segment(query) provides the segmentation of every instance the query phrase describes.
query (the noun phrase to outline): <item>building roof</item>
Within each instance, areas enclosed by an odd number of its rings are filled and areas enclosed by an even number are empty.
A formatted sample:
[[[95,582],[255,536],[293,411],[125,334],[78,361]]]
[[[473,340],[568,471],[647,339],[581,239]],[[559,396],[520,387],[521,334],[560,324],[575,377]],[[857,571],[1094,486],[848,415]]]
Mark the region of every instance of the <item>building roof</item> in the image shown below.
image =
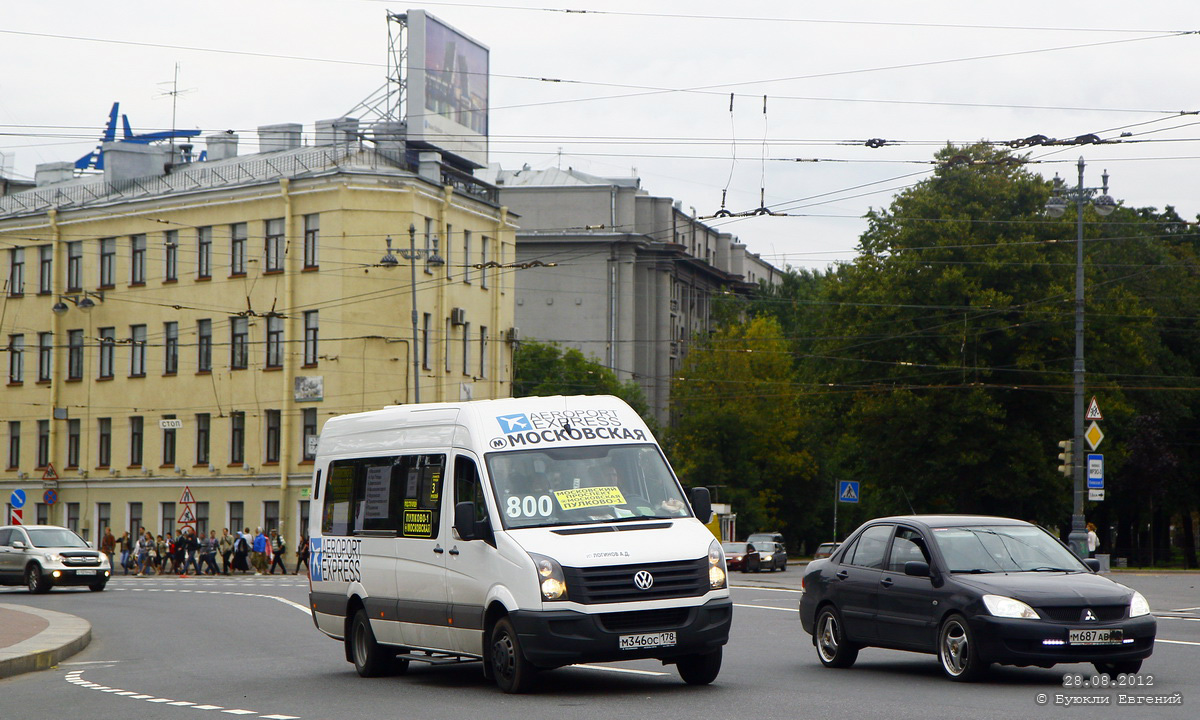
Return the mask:
[[[592,175],[569,167],[565,170],[558,168],[550,168],[535,170],[526,165],[521,170],[509,171],[501,169],[499,165],[491,165],[487,170],[488,179],[495,184],[504,187],[530,187],[607,186],[640,188],[640,179],[636,177],[615,178]]]

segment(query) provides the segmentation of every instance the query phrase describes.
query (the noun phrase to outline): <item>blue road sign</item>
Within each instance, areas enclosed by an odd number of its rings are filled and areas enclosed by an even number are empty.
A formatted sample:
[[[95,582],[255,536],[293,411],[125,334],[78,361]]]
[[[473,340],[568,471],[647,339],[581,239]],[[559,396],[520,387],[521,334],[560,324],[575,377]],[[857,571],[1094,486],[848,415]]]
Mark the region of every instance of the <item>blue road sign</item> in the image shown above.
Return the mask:
[[[838,498],[839,502],[857,503],[859,500],[859,481],[840,481]]]
[[[1087,454],[1087,485],[1089,489],[1104,489],[1104,463],[1102,454]]]
[[[44,503],[48,505],[54,505],[57,500],[57,492],[53,489],[48,489],[44,492],[43,499]]]
[[[20,489],[17,489],[12,492],[10,499],[10,503],[14,509],[19,509],[23,507],[26,502],[26,495],[24,491]]]

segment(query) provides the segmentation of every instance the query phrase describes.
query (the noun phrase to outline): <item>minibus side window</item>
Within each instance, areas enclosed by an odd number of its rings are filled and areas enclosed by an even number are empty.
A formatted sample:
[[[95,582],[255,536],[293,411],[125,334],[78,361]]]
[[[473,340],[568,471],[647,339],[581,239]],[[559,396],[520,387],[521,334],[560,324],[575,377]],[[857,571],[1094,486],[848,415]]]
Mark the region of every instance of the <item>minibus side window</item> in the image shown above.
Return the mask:
[[[322,535],[342,535],[390,533],[413,538],[436,538],[438,534],[445,460],[445,454],[383,456],[332,461],[328,470],[323,507]]]
[[[326,487],[321,530],[323,535],[349,535],[353,520],[352,515],[356,465],[355,461],[338,460],[331,463]]]
[[[438,537],[444,480],[445,455],[432,455],[405,456],[401,467],[395,475],[403,491],[400,495],[401,503],[393,506],[394,516],[402,517],[401,536],[408,538],[434,538]]]
[[[471,458],[460,455],[455,457],[455,504],[463,502],[472,502],[475,507],[475,521],[483,521],[487,515],[486,505],[476,465]]]

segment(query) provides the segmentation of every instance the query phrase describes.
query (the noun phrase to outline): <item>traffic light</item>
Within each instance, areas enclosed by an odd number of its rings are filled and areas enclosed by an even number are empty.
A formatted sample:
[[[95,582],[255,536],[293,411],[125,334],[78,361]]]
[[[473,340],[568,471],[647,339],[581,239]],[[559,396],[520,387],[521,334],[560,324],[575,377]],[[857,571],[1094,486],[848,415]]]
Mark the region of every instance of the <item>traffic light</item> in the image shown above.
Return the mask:
[[[1063,451],[1057,456],[1060,461],[1058,471],[1066,477],[1071,477],[1073,473],[1073,440],[1066,440],[1056,443]]]

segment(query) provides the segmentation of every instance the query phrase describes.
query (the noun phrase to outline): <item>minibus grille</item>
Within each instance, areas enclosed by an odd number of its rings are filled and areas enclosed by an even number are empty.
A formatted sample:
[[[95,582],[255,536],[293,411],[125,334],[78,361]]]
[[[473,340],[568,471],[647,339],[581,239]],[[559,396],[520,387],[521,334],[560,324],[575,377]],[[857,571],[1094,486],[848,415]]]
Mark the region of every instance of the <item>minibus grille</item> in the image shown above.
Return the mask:
[[[696,560],[583,568],[563,567],[569,600],[583,604],[595,604],[627,602],[701,596],[707,592],[709,583],[707,557]],[[645,590],[635,582],[635,576],[642,571],[648,572],[654,581]]]

